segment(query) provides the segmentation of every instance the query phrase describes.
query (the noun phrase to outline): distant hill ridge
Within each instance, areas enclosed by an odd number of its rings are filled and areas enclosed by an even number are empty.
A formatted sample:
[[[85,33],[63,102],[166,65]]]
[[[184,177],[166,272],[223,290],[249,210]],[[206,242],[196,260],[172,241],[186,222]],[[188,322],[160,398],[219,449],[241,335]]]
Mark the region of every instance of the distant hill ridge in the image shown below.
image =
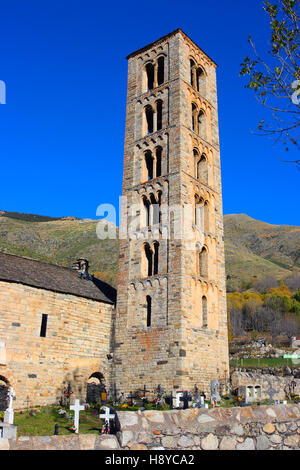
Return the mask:
[[[118,259],[118,240],[99,240],[96,234],[96,226],[100,220],[84,219],[69,216],[63,217],[52,217],[14,212],[0,211],[0,251],[64,266],[70,267],[75,259],[80,256],[88,258],[91,264],[91,271],[96,272],[100,278],[114,286],[116,282]],[[272,225],[252,218],[245,214],[224,215],[225,247],[227,281],[229,290],[235,290],[254,280],[269,276],[273,276],[279,279],[283,279],[296,269],[300,269],[300,226]]]

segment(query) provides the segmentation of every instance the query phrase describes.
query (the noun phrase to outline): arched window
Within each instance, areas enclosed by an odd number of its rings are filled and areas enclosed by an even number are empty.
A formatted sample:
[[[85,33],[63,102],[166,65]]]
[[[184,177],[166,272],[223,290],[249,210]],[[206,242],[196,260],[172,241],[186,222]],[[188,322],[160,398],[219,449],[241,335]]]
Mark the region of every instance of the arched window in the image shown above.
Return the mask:
[[[192,126],[192,130],[195,132],[197,132],[197,107],[193,102],[192,104],[192,110],[191,108],[192,116],[192,123],[191,121]]]
[[[152,306],[152,300],[150,296],[148,294],[146,297],[146,302],[147,320],[147,327],[149,327],[151,326],[151,322]]]
[[[158,204],[154,195],[155,194],[150,194],[150,211],[151,215],[150,218],[150,222],[153,226],[154,225],[159,223],[159,204]]]
[[[196,87],[198,92],[202,94],[204,93],[205,75],[203,69],[200,67],[198,67],[196,71]]]
[[[195,214],[194,218],[195,226],[203,229],[204,225],[204,203],[203,199],[196,196],[195,199]]]
[[[207,278],[208,274],[208,253],[206,247],[203,247],[200,253],[199,254],[199,275],[204,278]]]
[[[155,72],[154,74],[155,69],[153,64],[152,63],[148,63],[145,68],[146,78],[146,91],[149,91],[153,89],[154,88],[154,84]]]
[[[143,220],[144,218],[142,225],[146,226],[147,228],[150,224],[150,206],[149,202],[146,197],[144,197],[142,198],[143,204]]]
[[[205,232],[208,232],[210,227],[209,226],[209,205],[208,201],[205,201],[204,206],[204,221],[203,228]]]
[[[190,60],[190,83],[193,88],[195,88],[195,63],[191,58]]]
[[[145,175],[147,180],[149,180],[153,179],[153,157],[151,151],[150,152],[149,150],[145,152],[144,157],[145,159],[146,175]]]
[[[146,131],[147,134],[153,133],[154,129],[154,115],[153,108],[149,105],[148,104],[145,108],[146,129]]]
[[[146,261],[146,275],[148,276],[152,276],[153,264],[153,253],[148,243],[147,242],[144,246],[144,249]]]
[[[196,132],[204,139],[206,139],[205,124],[205,114],[203,110],[201,109],[198,115],[197,120],[197,130]]]
[[[157,130],[161,130],[162,128],[163,109],[163,104],[162,100],[158,100],[156,103],[157,119]]]
[[[208,165],[206,157],[203,153],[201,157],[199,160],[198,160],[196,172],[196,178],[200,181],[206,184],[208,184]]]
[[[162,192],[160,191],[158,191],[158,222],[156,223],[160,223],[161,221],[161,206],[162,196]]]
[[[162,174],[162,155],[162,149],[161,147],[157,147],[156,152],[156,177],[160,177]]]
[[[159,244],[158,242],[154,242],[153,246],[154,256],[153,270],[153,274],[156,275],[158,274],[159,258]]]
[[[202,324],[203,328],[207,328],[208,324],[208,313],[207,302],[207,298],[204,296],[202,296]]]
[[[158,58],[157,65],[157,82],[158,86],[164,83],[164,57],[162,56]]]

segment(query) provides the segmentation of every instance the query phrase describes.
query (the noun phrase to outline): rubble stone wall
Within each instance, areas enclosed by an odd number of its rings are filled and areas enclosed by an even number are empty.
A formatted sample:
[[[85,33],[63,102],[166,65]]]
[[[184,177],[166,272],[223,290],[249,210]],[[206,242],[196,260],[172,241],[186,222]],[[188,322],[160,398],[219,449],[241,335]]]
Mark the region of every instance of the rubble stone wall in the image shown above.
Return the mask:
[[[296,450],[300,448],[300,405],[273,405],[271,406],[259,406],[227,408],[216,408],[208,410],[191,409],[185,410],[132,412],[118,412],[120,430],[117,436],[105,435],[89,435],[20,437],[16,440],[0,439],[0,450],[81,450],[115,450],[119,449],[130,450],[266,450]]]
[[[288,385],[293,381],[295,385],[294,392],[296,395],[300,395],[300,379],[296,379],[292,376],[287,376],[285,377],[268,374],[259,374],[255,372],[235,372],[231,375],[232,385],[233,389],[243,387],[251,386],[253,387],[257,385],[261,386],[261,400],[277,400],[281,401],[286,399],[286,394],[285,390]]]
[[[228,408],[216,408],[208,410],[191,409],[185,410],[132,412],[118,412],[121,429],[119,436],[121,448],[126,449],[146,449],[161,450],[166,449],[223,450],[262,450],[271,449],[284,450],[300,448],[300,405],[274,405],[270,406],[255,406]]]

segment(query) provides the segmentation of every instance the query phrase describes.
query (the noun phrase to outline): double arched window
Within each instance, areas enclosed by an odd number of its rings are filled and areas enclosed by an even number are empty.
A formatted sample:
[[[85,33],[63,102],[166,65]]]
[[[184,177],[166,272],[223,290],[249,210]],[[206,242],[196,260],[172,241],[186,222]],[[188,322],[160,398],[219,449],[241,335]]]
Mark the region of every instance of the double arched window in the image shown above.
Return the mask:
[[[142,199],[142,207],[143,205],[141,225],[144,227],[148,227],[150,226],[159,224],[161,221],[161,214],[162,192],[158,191],[156,195],[150,193],[149,197],[143,196]]]
[[[195,207],[194,224],[197,228],[205,232],[208,232],[210,227],[209,218],[209,203],[208,201],[203,199],[203,198],[196,195],[195,198]]]
[[[144,110],[143,129],[143,134],[145,135],[150,134],[157,131],[162,129],[163,121],[163,101],[161,100],[157,100],[154,105],[153,107],[150,105],[145,106]]]
[[[144,154],[143,166],[142,175],[142,181],[148,181],[154,179],[152,178],[160,177],[162,174],[162,147],[158,147],[154,150],[154,154],[149,150],[147,150]]]
[[[149,91],[163,84],[165,80],[165,60],[164,56],[159,56],[155,62],[149,62],[145,65],[144,69],[143,92]]]
[[[204,139],[206,139],[206,115],[203,109],[199,110],[197,105],[194,103],[192,103],[191,108],[191,126],[193,131],[198,134]]]
[[[198,149],[193,149],[194,162],[195,168],[195,178],[201,182],[207,185],[208,185],[208,163],[207,158],[205,154],[200,155]]]
[[[201,95],[205,95],[205,89],[206,79],[205,81],[206,76],[204,71],[202,67],[196,65],[195,61],[192,59],[190,59],[190,83],[193,88],[198,91]]]
[[[145,243],[143,247],[142,260],[142,276],[145,277],[149,277],[155,275],[157,275],[159,271],[159,244],[157,241],[153,242],[151,247],[149,243]]]

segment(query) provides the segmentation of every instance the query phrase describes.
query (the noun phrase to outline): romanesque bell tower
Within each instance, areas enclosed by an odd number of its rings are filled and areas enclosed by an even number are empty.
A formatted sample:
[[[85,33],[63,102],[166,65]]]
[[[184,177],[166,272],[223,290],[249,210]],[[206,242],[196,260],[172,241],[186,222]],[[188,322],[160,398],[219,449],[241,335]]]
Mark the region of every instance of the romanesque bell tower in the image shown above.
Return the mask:
[[[128,80],[122,214],[120,242],[117,311],[114,338],[114,384],[119,392],[135,391],[145,386],[152,391],[159,383],[167,391],[174,389],[192,390],[195,385],[208,392],[210,380],[228,378],[228,346],[222,205],[216,81],[216,65],[183,31],[179,29],[128,56]]]

